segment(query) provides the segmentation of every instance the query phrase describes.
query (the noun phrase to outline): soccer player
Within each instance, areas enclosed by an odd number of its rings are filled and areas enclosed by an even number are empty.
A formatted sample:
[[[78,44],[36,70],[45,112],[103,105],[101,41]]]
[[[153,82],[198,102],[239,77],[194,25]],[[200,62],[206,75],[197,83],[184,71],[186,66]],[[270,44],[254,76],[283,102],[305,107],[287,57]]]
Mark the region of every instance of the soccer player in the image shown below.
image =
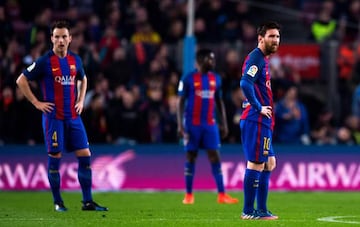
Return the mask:
[[[82,210],[108,211],[108,208],[99,205],[93,201],[91,189],[92,183],[92,171],[90,165],[90,158],[91,154],[85,129],[80,116],[83,110],[84,101],[87,85],[87,80],[80,57],[67,50],[72,39],[69,24],[65,21],[56,21],[51,28],[51,40],[53,45],[52,50],[50,50],[38,59],[22,72],[16,81],[18,86],[27,98],[38,110],[42,111],[42,123],[45,142],[48,155],[48,177],[53,197],[55,207],[55,211],[67,211],[60,193],[60,177],[59,170],[61,157],[63,151],[74,152],[78,160],[78,178],[82,191]],[[42,92],[42,100],[38,99],[31,90],[29,83],[30,80],[38,81]]]
[[[273,96],[271,88],[271,79],[269,67],[269,56],[278,50],[280,39],[280,26],[275,22],[268,22],[263,24],[257,29],[258,37],[258,43],[257,48],[250,52],[245,59],[242,69],[242,76],[240,81],[240,85],[247,99],[248,104],[242,114],[240,122],[242,144],[247,164],[244,179],[244,205],[241,219],[260,219],[269,220],[278,219],[278,217],[270,212],[267,208],[267,202],[270,174],[275,167],[276,161],[272,145],[272,136],[274,124],[273,111]],[[257,210],[254,209],[255,198],[257,203]]]
[[[196,54],[197,69],[183,76],[178,87],[178,95],[179,95],[177,112],[178,134],[183,140],[186,153],[186,159],[184,175],[185,175],[186,192],[183,204],[194,204],[193,185],[193,181],[195,170],[195,164],[199,149],[206,149],[211,166],[213,176],[217,186],[218,193],[217,202],[220,203],[231,204],[238,203],[238,199],[232,197],[225,193],[219,152],[220,142],[219,128],[215,118],[215,113],[216,107],[220,114],[220,129],[224,138],[227,135],[228,131],[224,104],[222,100],[221,87],[221,81],[220,76],[213,71],[215,66],[215,55],[210,49],[199,49]]]

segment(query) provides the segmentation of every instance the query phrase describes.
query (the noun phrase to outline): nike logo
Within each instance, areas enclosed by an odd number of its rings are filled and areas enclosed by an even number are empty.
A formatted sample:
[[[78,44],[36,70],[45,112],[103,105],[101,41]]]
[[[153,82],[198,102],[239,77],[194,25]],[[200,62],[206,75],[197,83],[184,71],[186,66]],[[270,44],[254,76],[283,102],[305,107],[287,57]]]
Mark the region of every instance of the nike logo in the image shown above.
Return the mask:
[[[55,67],[57,68],[52,68],[52,71],[58,71],[59,69],[59,67]]]

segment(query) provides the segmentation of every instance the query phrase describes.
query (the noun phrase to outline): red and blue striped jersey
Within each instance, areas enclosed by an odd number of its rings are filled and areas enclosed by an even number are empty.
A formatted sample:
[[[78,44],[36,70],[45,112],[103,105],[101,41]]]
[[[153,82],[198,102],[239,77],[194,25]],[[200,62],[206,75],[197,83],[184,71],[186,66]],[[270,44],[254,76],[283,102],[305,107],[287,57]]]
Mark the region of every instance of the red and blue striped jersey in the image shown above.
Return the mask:
[[[214,125],[216,122],[215,116],[216,102],[215,97],[222,98],[221,85],[221,79],[219,75],[214,72],[210,72],[203,74],[196,70],[183,76],[179,82],[178,95],[183,96],[186,100],[186,104],[184,116],[186,124],[199,125]]]
[[[248,100],[253,105],[248,105],[243,112],[241,118],[243,120],[251,120],[265,125],[272,129],[273,129],[275,121],[274,122],[274,117],[270,118],[270,119],[260,113],[261,108],[257,107],[253,104],[259,104],[262,106],[269,106],[273,107],[273,95],[271,87],[271,79],[269,65],[269,61],[262,52],[259,48],[255,48],[252,52],[249,53],[244,62],[242,69],[242,74],[241,81],[245,80],[245,84],[249,83],[253,85],[254,95],[252,98],[250,94],[246,94],[245,89],[243,89],[245,95]],[[254,98],[256,100],[249,100]]]
[[[50,102],[55,104],[54,110],[50,113],[45,113],[46,116],[62,120],[65,119],[75,119],[78,115],[75,110],[75,105],[78,93],[77,88],[77,80],[82,80],[85,76],[84,69],[80,57],[74,53],[70,52],[63,58],[58,57],[52,50],[49,51],[38,59],[31,65],[24,70],[23,73],[29,80],[33,80],[38,82],[42,93],[43,101]]]

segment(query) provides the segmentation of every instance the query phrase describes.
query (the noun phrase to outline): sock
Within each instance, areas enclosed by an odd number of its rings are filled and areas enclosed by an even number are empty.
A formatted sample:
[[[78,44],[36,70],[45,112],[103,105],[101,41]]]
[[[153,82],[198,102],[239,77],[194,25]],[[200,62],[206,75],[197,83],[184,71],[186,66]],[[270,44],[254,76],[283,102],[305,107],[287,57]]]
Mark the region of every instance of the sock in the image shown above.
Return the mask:
[[[267,210],[267,199],[268,195],[269,183],[271,172],[269,171],[262,171],[262,173],[260,175],[258,192],[257,193],[257,209],[262,210]]]
[[[83,202],[87,202],[92,201],[92,195],[91,191],[92,183],[92,171],[90,165],[90,157],[78,157],[78,179],[82,190]]]
[[[192,193],[193,185],[193,181],[195,170],[195,163],[186,162],[185,165],[184,175],[185,177],[186,193],[190,194]]]
[[[222,173],[221,166],[220,162],[214,162],[216,163],[211,163],[211,167],[213,176],[215,180],[217,188],[219,194],[224,194],[225,190],[224,188],[223,177]]]
[[[245,173],[244,182],[244,205],[243,212],[247,214],[253,213],[254,209],[254,204],[259,184],[260,172],[255,170],[250,169],[246,169]]]
[[[48,178],[50,185],[50,186],[52,193],[54,203],[59,203],[63,202],[63,201],[60,194],[60,175],[59,171],[60,163],[60,158],[54,158],[49,156],[48,159]]]

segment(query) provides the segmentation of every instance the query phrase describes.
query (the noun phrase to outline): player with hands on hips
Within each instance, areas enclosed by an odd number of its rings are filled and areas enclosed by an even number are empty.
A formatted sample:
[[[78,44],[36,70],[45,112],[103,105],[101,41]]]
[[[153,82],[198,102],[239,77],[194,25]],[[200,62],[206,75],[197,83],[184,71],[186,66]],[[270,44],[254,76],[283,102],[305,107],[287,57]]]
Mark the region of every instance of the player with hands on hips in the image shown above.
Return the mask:
[[[45,143],[48,156],[48,178],[54,201],[55,210],[60,212],[67,211],[60,193],[60,162],[63,151],[74,152],[78,160],[78,178],[82,192],[82,210],[107,211],[108,208],[99,205],[93,201],[91,189],[92,185],[92,172],[90,162],[91,153],[89,149],[87,134],[80,116],[83,110],[84,102],[87,86],[87,78],[84,71],[82,62],[79,56],[69,51],[68,48],[72,40],[69,23],[65,21],[56,21],[51,28],[51,41],[53,45],[52,49],[39,58],[21,73],[16,82],[19,88],[27,99],[39,110],[42,112],[42,123]],[[29,85],[29,80],[36,81],[40,84],[43,99],[39,100],[33,93]]]
[[[244,61],[242,75],[240,82],[240,86],[246,96],[248,105],[246,105],[241,117],[240,124],[242,145],[247,164],[244,176],[244,204],[241,219],[255,219],[272,220],[279,218],[270,212],[267,207],[267,202],[270,177],[271,171],[276,167],[276,159],[272,144],[272,138],[274,126],[273,101],[273,96],[271,88],[271,78],[269,66],[269,56],[278,50],[280,41],[280,26],[275,22],[266,22],[258,27],[257,31],[258,35],[258,44],[256,48],[248,54]],[[257,204],[257,209],[254,209],[255,199]]]

